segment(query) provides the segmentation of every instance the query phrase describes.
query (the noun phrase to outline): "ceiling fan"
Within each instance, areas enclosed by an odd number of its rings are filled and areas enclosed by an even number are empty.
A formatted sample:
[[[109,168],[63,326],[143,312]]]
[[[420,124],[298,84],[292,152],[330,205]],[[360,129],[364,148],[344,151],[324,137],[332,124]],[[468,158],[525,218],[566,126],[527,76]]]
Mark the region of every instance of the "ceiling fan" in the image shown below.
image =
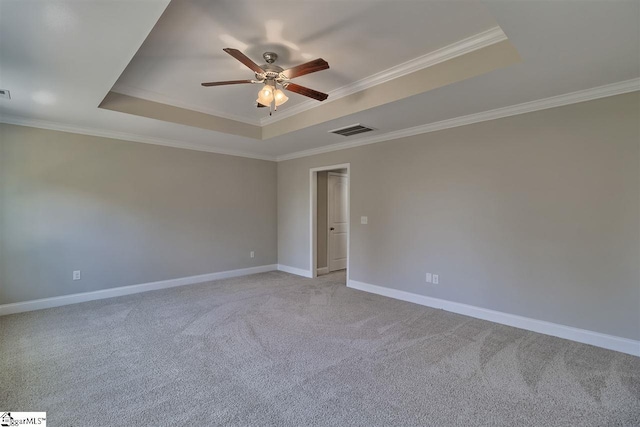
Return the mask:
[[[320,58],[285,70],[274,64],[278,57],[276,53],[266,52],[262,55],[267,64],[259,66],[239,50],[230,48],[222,49],[256,73],[254,79],[238,80],[201,83],[206,87],[239,84],[265,84],[258,94],[257,107],[265,107],[269,106],[271,115],[272,104],[275,110],[289,99],[278,86],[283,89],[303,95],[319,101],[323,101],[328,98],[328,94],[317,91],[291,82],[293,78],[323,70],[328,69],[329,65],[325,60]]]

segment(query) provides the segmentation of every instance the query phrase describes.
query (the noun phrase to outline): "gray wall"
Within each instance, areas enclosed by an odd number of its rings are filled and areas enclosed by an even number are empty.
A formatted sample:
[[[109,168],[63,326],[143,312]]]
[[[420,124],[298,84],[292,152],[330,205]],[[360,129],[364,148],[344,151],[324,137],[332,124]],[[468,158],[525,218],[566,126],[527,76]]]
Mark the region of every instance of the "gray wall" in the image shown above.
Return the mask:
[[[412,137],[278,163],[278,263],[309,270],[309,168],[351,162],[351,279],[374,284],[633,339],[640,339],[640,100],[637,92]],[[425,284],[425,271],[440,274],[440,285]],[[369,216],[369,225],[360,225],[359,216]]]
[[[277,164],[272,162],[2,124],[0,128],[0,267],[0,304],[269,264],[277,263],[276,176]],[[72,270],[82,270],[81,281],[72,281]],[[257,254],[253,260],[248,254],[252,249]]]
[[[634,339],[640,339],[640,96],[634,93],[386,142],[277,163],[0,124],[0,304],[275,263],[309,270],[309,168],[351,162],[351,279]],[[424,284],[424,272],[439,273],[441,285]],[[71,271],[82,270],[82,281],[71,281]],[[359,224],[361,214],[369,216],[369,225]],[[250,250],[256,250],[256,259],[249,258]]]

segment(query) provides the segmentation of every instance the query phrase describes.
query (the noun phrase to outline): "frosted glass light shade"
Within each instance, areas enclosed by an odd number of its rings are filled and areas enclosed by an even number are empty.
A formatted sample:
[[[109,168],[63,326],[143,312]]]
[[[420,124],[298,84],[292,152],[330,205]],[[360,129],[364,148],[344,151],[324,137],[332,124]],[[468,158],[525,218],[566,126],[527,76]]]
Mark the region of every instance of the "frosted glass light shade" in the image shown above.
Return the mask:
[[[267,106],[273,101],[274,97],[274,92],[273,87],[269,85],[265,85],[259,92],[258,95],[258,99],[255,101],[263,105],[267,105]]]
[[[274,94],[275,104],[277,106],[279,106],[283,104],[288,101],[289,98],[285,95],[283,91],[279,89],[277,89]]]

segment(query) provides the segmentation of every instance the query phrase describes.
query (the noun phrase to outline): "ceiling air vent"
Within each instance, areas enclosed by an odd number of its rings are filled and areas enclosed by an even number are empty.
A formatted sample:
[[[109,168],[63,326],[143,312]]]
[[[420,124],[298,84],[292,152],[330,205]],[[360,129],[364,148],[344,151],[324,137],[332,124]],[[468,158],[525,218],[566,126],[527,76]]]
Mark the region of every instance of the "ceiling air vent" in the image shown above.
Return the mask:
[[[345,127],[329,131],[329,133],[333,133],[347,137],[362,133],[373,131],[375,129],[364,126],[360,124],[356,124]]]
[[[0,98],[2,98],[11,99],[9,90],[6,90],[0,89]]]

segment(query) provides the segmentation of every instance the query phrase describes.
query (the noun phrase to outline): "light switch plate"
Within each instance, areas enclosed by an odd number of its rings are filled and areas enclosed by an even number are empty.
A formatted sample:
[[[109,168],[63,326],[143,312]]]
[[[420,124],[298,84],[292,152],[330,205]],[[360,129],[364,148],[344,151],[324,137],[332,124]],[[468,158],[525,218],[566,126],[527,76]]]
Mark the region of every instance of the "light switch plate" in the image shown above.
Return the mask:
[[[361,216],[361,224],[368,224],[368,217],[366,216]]]

